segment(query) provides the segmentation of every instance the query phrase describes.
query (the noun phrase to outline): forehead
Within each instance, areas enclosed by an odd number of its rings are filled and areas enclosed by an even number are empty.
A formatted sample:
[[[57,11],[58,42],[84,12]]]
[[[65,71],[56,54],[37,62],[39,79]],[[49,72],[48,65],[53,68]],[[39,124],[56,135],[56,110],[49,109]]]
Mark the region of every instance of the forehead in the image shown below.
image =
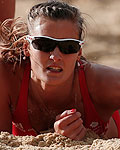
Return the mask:
[[[77,24],[69,20],[53,20],[47,19],[43,17],[40,18],[35,20],[33,24],[32,29],[30,33],[32,34],[30,35],[39,36],[43,35],[45,36],[49,36],[55,38],[73,38],[78,39],[79,37],[79,35],[78,26],[76,25]]]

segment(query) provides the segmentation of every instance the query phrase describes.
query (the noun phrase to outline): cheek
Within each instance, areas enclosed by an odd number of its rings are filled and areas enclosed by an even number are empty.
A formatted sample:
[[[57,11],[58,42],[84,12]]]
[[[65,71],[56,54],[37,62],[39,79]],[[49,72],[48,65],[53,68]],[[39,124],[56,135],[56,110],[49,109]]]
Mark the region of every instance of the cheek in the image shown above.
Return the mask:
[[[49,54],[47,53],[43,53],[45,52],[35,50],[31,50],[30,55],[30,59],[32,60],[34,60],[38,63],[42,63],[40,64],[44,63],[43,64],[48,60]]]
[[[73,71],[75,67],[76,63],[77,57],[76,55],[72,55],[67,58],[66,59],[66,65],[68,69],[69,67],[69,70]]]

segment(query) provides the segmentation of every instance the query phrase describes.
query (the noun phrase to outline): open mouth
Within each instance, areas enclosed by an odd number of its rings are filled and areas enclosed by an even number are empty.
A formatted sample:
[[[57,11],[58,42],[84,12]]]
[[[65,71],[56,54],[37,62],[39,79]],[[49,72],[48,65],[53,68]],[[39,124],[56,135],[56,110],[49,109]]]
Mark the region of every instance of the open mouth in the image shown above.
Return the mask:
[[[64,70],[62,68],[55,66],[49,66],[51,67],[47,67],[47,71],[48,70],[52,72],[62,72]]]

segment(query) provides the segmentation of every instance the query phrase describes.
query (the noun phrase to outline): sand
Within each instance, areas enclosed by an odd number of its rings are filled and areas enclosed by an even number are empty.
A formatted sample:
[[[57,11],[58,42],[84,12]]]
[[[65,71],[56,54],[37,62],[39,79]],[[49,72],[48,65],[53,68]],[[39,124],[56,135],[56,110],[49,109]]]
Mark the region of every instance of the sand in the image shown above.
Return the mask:
[[[120,139],[115,139],[117,138],[111,139],[101,139],[100,137],[90,130],[88,130],[86,136],[83,140],[79,141],[75,141],[68,138],[64,136],[60,135],[56,133],[50,132],[50,131],[46,133],[42,133],[39,135],[35,137],[33,136],[13,136],[13,135],[6,132],[1,132],[0,137],[0,150],[120,150]]]

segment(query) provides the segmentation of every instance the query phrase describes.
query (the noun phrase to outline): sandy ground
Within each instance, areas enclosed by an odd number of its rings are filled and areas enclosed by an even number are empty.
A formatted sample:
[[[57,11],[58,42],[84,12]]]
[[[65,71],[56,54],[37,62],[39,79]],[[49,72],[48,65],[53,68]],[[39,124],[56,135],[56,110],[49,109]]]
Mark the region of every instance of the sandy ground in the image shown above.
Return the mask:
[[[53,133],[49,131],[48,133],[42,133],[39,135],[35,137],[33,136],[13,136],[6,132],[2,132],[0,135],[0,150],[120,150],[120,139],[102,139],[91,131],[89,130],[88,129],[86,137],[83,140],[79,141],[75,141],[68,138],[64,136],[58,135],[60,134]]]
[[[67,0],[72,4],[73,4],[79,8],[83,14],[83,16],[85,19],[87,23],[87,37],[86,35],[83,51],[84,56],[88,58],[90,60],[98,63],[116,67],[120,67],[120,60],[119,62],[120,56],[120,10],[120,0]],[[27,18],[27,14],[29,10],[33,5],[38,3],[42,1],[40,0],[17,0],[16,3],[16,17],[20,16],[26,19]]]

